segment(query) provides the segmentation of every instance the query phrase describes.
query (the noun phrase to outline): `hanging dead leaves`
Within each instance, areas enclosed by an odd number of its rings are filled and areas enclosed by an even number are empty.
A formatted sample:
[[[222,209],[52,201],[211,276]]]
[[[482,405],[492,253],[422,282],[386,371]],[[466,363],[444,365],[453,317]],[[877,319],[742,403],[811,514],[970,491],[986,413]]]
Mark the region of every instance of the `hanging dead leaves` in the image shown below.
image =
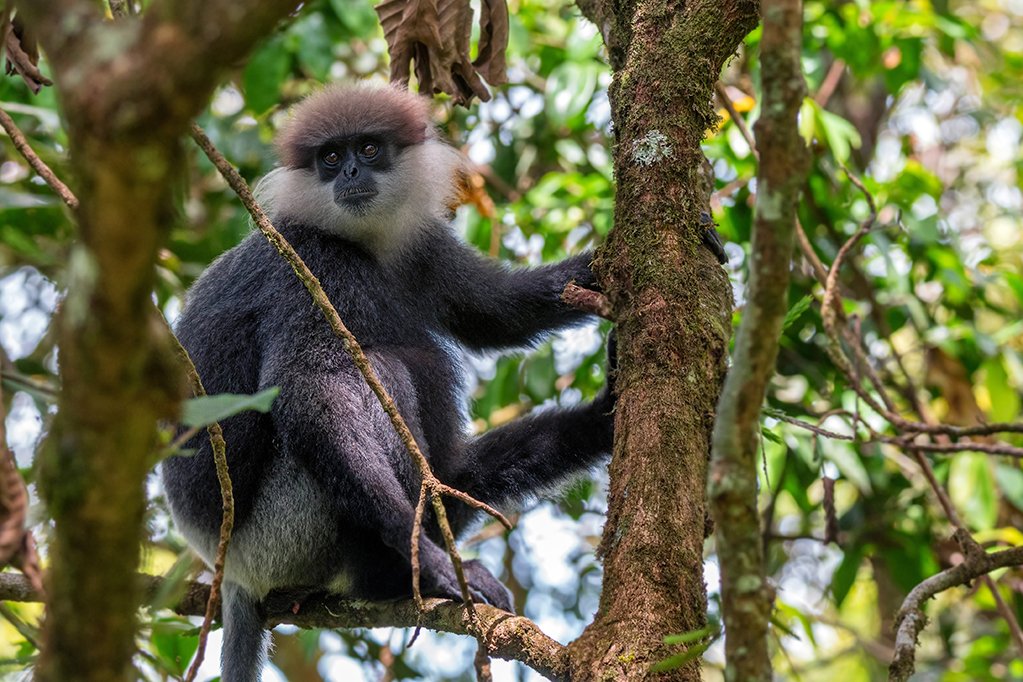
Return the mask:
[[[481,0],[480,35],[476,61],[470,58],[470,41],[473,13],[468,0],[384,0],[376,9],[384,31],[390,56],[390,81],[405,84],[409,83],[412,61],[420,91],[425,94],[446,93],[457,103],[468,106],[474,96],[486,102],[491,98],[483,79],[492,85],[499,85],[506,82],[505,52],[507,47],[509,24],[506,0]]]
[[[6,56],[6,74],[10,75],[17,74],[21,77],[35,95],[42,87],[52,85],[51,81],[42,74],[37,65],[39,57],[36,41],[17,16],[11,19],[5,11],[0,18],[0,44]]]

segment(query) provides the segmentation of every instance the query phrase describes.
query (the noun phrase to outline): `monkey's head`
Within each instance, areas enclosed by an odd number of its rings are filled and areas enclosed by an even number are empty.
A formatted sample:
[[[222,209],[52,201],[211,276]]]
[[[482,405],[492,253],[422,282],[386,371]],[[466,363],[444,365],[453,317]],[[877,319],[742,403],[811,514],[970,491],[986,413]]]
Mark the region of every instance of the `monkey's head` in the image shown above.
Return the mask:
[[[361,244],[381,254],[399,246],[408,236],[445,218],[454,188],[454,175],[463,162],[457,151],[437,139],[428,113],[428,100],[391,86],[329,86],[295,106],[275,142],[282,165],[264,178],[257,188],[257,196],[273,221],[289,220],[325,230]]]

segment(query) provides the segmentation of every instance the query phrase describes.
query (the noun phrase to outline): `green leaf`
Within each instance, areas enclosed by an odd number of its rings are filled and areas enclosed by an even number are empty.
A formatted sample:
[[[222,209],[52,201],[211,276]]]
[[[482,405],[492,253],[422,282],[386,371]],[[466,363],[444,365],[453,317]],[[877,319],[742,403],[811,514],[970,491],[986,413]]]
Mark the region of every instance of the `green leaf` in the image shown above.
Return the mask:
[[[176,675],[181,675],[186,671],[188,665],[198,646],[198,637],[195,633],[195,627],[178,619],[166,619],[153,622],[151,640],[157,659],[164,670]]]
[[[801,106],[798,118],[798,129],[801,136],[806,144],[809,145],[813,142],[816,125],[816,119],[815,114],[816,108],[816,104],[812,98],[805,97]]]
[[[811,98],[805,98],[800,113],[799,127],[800,133],[808,144],[815,138],[819,141],[825,143],[837,160],[844,162],[848,161],[852,148],[859,148],[862,143],[859,133],[853,124],[840,116],[824,109]]]
[[[716,637],[719,631],[718,625],[709,625],[703,628],[679,634],[666,635],[663,640],[666,645],[678,645],[687,644],[701,640],[707,637]]]
[[[683,653],[669,657],[655,664],[650,668],[651,672],[663,672],[676,669],[700,657],[709,647],[712,643],[708,642],[693,647]]]
[[[984,379],[984,385],[988,392],[990,400],[990,419],[995,422],[1010,421],[1016,419],[1020,411],[1020,397],[1018,392],[1011,384],[1001,357],[987,359],[982,366]]]
[[[849,160],[852,148],[859,148],[862,143],[859,133],[853,124],[838,115],[823,109],[817,108],[818,130],[822,132],[829,148],[837,159],[843,163]]]
[[[280,392],[279,387],[272,387],[256,394],[248,395],[231,394],[227,393],[201,397],[186,400],[183,404],[181,423],[186,426],[193,428],[198,428],[217,422],[244,411],[253,410],[265,413],[269,411],[274,400]]]
[[[361,2],[350,0],[330,0],[329,4],[337,17],[347,30],[354,36],[362,37],[371,35],[380,31],[378,18],[373,8],[373,3],[363,1]]]
[[[564,62],[553,70],[547,83],[546,94],[547,105],[546,110],[547,114],[556,125],[567,125],[574,119],[581,116],[586,110],[595,91],[602,66],[591,60],[584,62]]]
[[[772,442],[777,444],[784,445],[784,441],[781,436],[775,433],[766,427],[762,426],[761,429],[761,435],[766,439]]]
[[[1000,463],[995,465],[995,479],[999,488],[1010,503],[1018,509],[1023,510],[1023,471],[1018,464]]]
[[[787,330],[792,324],[796,322],[809,307],[813,300],[813,296],[807,294],[794,304],[789,310],[784,318],[782,330]]]
[[[558,377],[551,348],[547,346],[524,360],[521,366],[523,375],[523,390],[535,404],[540,404],[555,395],[555,382]]]
[[[832,576],[831,587],[836,607],[841,607],[856,579],[864,551],[863,546],[851,547],[846,551],[842,561]]]
[[[329,34],[323,14],[314,12],[305,14],[288,29],[286,41],[289,52],[297,54],[300,65],[309,71],[314,78],[321,81],[327,80],[334,60],[333,51],[333,42]]]
[[[994,527],[997,520],[998,498],[990,459],[984,453],[960,453],[953,458],[950,466],[948,484],[950,497],[958,509],[962,510],[963,516],[968,526],[975,530],[986,530]]]
[[[265,112],[280,101],[280,89],[290,69],[291,55],[285,48],[282,37],[275,37],[262,46],[254,55],[245,69],[242,82],[246,103],[251,111],[258,115]]]

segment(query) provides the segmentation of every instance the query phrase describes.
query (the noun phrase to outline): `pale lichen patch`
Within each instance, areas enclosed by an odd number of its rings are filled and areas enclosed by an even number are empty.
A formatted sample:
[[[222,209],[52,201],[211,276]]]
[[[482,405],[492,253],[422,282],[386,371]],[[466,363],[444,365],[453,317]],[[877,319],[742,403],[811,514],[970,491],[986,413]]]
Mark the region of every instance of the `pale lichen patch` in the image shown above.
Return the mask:
[[[632,158],[638,165],[649,166],[662,160],[673,156],[673,148],[666,136],[658,130],[654,129],[649,131],[642,137],[634,141],[632,145]]]

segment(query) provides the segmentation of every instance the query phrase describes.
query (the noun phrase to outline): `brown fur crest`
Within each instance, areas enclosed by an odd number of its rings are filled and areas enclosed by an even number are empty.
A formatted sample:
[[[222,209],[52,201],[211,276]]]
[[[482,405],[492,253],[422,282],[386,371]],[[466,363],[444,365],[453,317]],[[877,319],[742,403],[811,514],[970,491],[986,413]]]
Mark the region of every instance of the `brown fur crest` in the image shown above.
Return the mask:
[[[421,144],[432,135],[427,99],[392,86],[359,84],[355,85],[331,85],[308,97],[291,109],[290,116],[277,137],[276,148],[283,164],[293,168],[310,167],[315,150],[331,139],[359,134],[380,135],[401,146]]]

